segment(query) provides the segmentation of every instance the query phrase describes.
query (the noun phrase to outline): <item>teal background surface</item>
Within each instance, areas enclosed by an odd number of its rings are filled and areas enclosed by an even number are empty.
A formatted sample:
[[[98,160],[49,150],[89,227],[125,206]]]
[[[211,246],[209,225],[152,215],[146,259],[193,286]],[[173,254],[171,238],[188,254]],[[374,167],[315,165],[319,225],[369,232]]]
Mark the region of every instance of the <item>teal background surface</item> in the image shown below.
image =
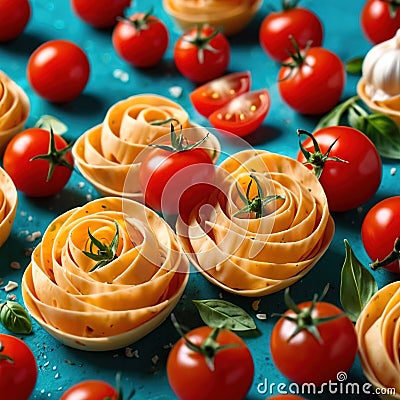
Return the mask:
[[[44,113],[56,116],[68,125],[67,140],[73,140],[94,125],[101,123],[109,107],[118,101],[132,95],[144,93],[154,93],[169,97],[181,104],[189,112],[192,121],[207,126],[206,120],[196,113],[189,100],[189,94],[196,86],[179,74],[173,63],[173,45],[181,32],[163,9],[160,0],[136,0],[127,12],[146,11],[154,5],[154,14],[167,24],[170,34],[170,44],[161,64],[154,68],[146,70],[134,69],[118,58],[111,44],[111,30],[95,30],[74,16],[68,0],[32,0],[32,17],[25,31],[18,39],[0,46],[0,68],[27,91],[31,104],[31,113],[26,126],[32,126]],[[179,338],[168,319],[156,330],[131,346],[133,357],[125,349],[100,353],[89,353],[69,348],[56,341],[34,322],[32,334],[23,338],[35,354],[39,371],[36,387],[31,397],[36,400],[59,399],[63,391],[73,384],[85,379],[103,379],[113,384],[117,370],[122,373],[122,383],[127,393],[132,387],[136,389],[135,399],[168,400],[175,398],[168,384],[165,367],[170,345]],[[271,109],[262,126],[246,139],[251,146],[294,157],[298,148],[296,129],[313,130],[318,119],[299,115],[287,107],[280,98],[277,87],[278,64],[266,56],[258,43],[258,28],[272,6],[280,8],[279,0],[265,0],[260,10],[246,30],[230,39],[232,54],[229,71],[251,70],[253,89],[268,88],[271,96]],[[364,215],[373,204],[386,197],[400,194],[400,162],[384,159],[383,164],[383,177],[381,185],[375,196],[359,209],[333,215],[336,225],[335,236],[329,249],[311,272],[292,287],[291,292],[296,301],[308,300],[329,282],[331,286],[326,300],[339,304],[340,273],[344,257],[344,239],[348,239],[356,254],[365,266],[369,261],[361,242],[360,229]],[[10,238],[0,250],[0,276],[4,281],[13,280],[20,283],[23,272],[30,260],[28,253],[41,239],[29,243],[25,237],[34,232],[44,232],[50,222],[58,215],[99,196],[95,189],[75,171],[66,188],[58,195],[44,199],[30,199],[20,193],[17,215]],[[84,93],[75,101],[62,105],[54,105],[38,97],[30,88],[26,78],[26,63],[32,51],[43,42],[56,38],[73,40],[86,51],[91,65],[91,76]],[[336,52],[343,61],[365,54],[371,46],[361,32],[359,17],[364,0],[304,0],[300,4],[314,11],[322,20],[325,32],[324,47]],[[274,367],[269,351],[269,336],[276,319],[270,316],[275,312],[284,312],[283,291],[260,299],[259,312],[268,314],[267,321],[255,319],[261,335],[245,339],[254,357],[255,367],[254,382],[246,400],[259,400],[278,393],[276,385],[272,393],[264,393],[265,383],[288,383]],[[213,286],[197,273],[192,273],[185,294],[176,309],[176,315],[186,326],[195,327],[202,324],[191,299],[222,298],[240,305],[255,317],[251,304],[255,299],[240,297],[225,293]],[[375,399],[375,395],[325,394],[307,395],[309,399],[319,398],[324,399]],[[357,359],[345,382],[366,383]],[[343,100],[355,94],[358,77],[348,76]],[[374,273],[380,287],[398,277],[385,271],[379,271]],[[229,154],[242,149],[221,139],[223,151]],[[112,75],[117,68],[129,74],[129,82],[123,82]],[[183,88],[182,95],[176,99],[170,97],[169,88],[176,85]],[[14,261],[18,261],[22,268],[16,271],[9,266]],[[13,292],[22,303],[22,297],[19,288]],[[1,290],[0,295],[3,300],[7,295]],[[389,173],[393,168],[397,168],[397,174]],[[1,326],[0,332],[7,332]]]

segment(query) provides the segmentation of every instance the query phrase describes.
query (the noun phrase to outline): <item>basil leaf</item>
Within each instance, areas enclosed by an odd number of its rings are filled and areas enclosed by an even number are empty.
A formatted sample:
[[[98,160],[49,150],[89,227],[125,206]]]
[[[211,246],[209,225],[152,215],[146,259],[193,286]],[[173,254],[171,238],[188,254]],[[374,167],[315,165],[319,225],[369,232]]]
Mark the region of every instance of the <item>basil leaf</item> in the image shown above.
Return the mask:
[[[335,107],[327,114],[320,119],[315,129],[316,130],[326,127],[331,126],[336,126],[341,124],[341,121],[345,114],[349,109],[352,105],[354,103],[358,100],[358,96],[353,96],[344,102],[340,104]]]
[[[365,118],[365,125],[364,129],[361,129],[374,143],[380,155],[384,157],[396,159],[400,159],[400,130],[397,124],[389,117],[383,114],[378,113],[374,113]]]
[[[28,334],[32,332],[32,323],[29,315],[27,311],[18,303],[14,301],[7,301],[1,305],[0,314],[0,320],[4,327],[10,331],[17,334]]]
[[[356,57],[346,62],[345,66],[346,70],[349,74],[360,75],[361,75],[362,71],[362,66],[364,59],[363,55],[359,57]]]
[[[352,321],[356,322],[362,310],[374,294],[379,289],[373,276],[360,262],[356,257],[351,247],[346,239],[344,241],[346,254],[341,273],[340,300],[344,310]]]
[[[197,308],[204,323],[213,328],[218,328],[218,327],[234,331],[247,331],[256,329],[255,322],[249,314],[241,308],[229,302],[222,300],[211,300],[193,300],[193,302]]]

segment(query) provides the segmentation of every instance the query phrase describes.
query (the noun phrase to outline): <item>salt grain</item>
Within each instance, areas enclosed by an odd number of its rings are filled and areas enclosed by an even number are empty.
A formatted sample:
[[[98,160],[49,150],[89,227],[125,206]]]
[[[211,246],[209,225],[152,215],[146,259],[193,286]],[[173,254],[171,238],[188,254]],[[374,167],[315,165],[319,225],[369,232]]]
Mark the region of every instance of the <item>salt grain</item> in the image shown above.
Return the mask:
[[[41,237],[41,233],[40,231],[36,231],[31,234],[26,236],[26,240],[29,242],[33,242]]]
[[[394,166],[392,169],[391,167],[390,173],[393,177],[396,173],[397,170]]]
[[[183,90],[183,88],[179,86],[173,86],[169,88],[169,92],[171,96],[175,98],[179,98],[182,94]]]
[[[151,360],[152,360],[153,365],[156,365],[157,364],[159,360],[159,356],[158,355],[154,355]]]
[[[135,350],[130,347],[126,347],[125,350],[125,356],[129,358],[139,358],[139,353],[137,349],[135,349]]]
[[[257,319],[261,320],[265,320],[267,319],[267,315],[264,313],[260,313],[256,314]]]
[[[17,282],[12,281],[8,281],[7,285],[3,288],[6,292],[7,292],[11,291],[15,289],[19,286]]]

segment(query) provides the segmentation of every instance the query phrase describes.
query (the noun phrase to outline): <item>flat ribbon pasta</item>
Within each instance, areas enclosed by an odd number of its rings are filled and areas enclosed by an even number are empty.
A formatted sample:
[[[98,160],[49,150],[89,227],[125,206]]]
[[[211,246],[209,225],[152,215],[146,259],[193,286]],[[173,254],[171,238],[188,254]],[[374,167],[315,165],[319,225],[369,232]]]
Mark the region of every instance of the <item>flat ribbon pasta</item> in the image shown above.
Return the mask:
[[[227,291],[246,296],[266,295],[291,285],[302,277],[313,267],[329,246],[334,233],[334,224],[329,212],[326,196],[318,180],[312,172],[294,159],[265,151],[246,150],[228,157],[220,164],[219,187],[208,200],[207,204],[199,204],[192,212],[188,220],[177,219],[177,233],[183,248],[196,268],[209,280]],[[237,211],[246,206],[238,194],[240,188],[245,192],[250,180],[250,173],[255,174],[264,188],[264,195],[278,195],[282,198],[267,204],[265,215],[260,218],[254,218],[248,213],[235,215]],[[249,198],[254,198],[256,194],[254,184],[249,192]]]
[[[25,305],[37,321],[63,334],[84,338],[112,338],[135,329],[155,318],[174,302],[178,300],[186,284],[188,275],[188,260],[182,252],[174,232],[157,214],[141,204],[131,200],[113,197],[108,197],[90,202],[79,208],[73,209],[58,217],[51,223],[43,236],[42,241],[34,250],[31,261],[24,274],[22,282],[22,288]],[[116,229],[115,222],[119,228],[119,239],[116,257],[106,265],[93,269],[96,262],[82,252],[89,249],[88,228],[94,237],[106,243],[110,243],[115,235]]]
[[[30,103],[26,94],[23,89],[7,76],[4,72],[0,71],[0,155],[4,152],[5,147],[12,137],[23,129],[30,112]]]
[[[124,196],[140,201],[144,201],[137,177],[140,162],[140,154],[152,143],[170,133],[171,122],[177,130],[193,128],[195,140],[205,136],[204,130],[194,128],[189,119],[187,112],[178,104],[164,97],[151,94],[144,94],[130,97],[114,104],[108,111],[102,124],[95,126],[80,136],[74,145],[72,151],[76,164],[82,175],[92,183],[101,194],[112,196]],[[214,161],[219,153],[219,143],[214,135],[210,134],[207,140],[207,149]],[[126,179],[129,173],[129,185],[126,185]],[[165,122],[160,124],[160,120]]]
[[[17,191],[15,186],[12,180],[8,174],[0,167],[0,247],[2,246],[9,236],[11,232],[12,226],[15,219],[18,202]]]
[[[185,30],[199,23],[206,23],[214,26],[218,28],[222,27],[224,34],[228,36],[240,32],[249,23],[251,19],[261,6],[262,0],[163,0],[163,5],[167,13],[173,16],[182,29]]]
[[[356,324],[356,330],[358,338],[359,352],[361,362],[364,373],[371,384],[378,388],[396,388],[396,395],[392,395],[380,396],[385,399],[400,399],[400,358],[399,354],[400,340],[400,282],[394,282],[385,286],[374,295],[365,307],[359,317]]]

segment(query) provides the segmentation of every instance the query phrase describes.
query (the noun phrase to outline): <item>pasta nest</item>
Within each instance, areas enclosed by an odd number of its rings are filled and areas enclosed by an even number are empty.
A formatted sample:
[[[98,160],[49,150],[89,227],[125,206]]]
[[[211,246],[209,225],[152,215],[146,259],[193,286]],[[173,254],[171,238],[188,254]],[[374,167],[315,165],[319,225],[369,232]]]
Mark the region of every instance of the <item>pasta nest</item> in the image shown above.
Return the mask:
[[[270,294],[293,284],[310,271],[327,249],[334,235],[334,223],[329,211],[326,197],[322,187],[313,172],[297,161],[291,158],[261,150],[245,150],[229,157],[222,162],[218,171],[218,187],[207,201],[196,206],[186,221],[178,219],[176,226],[178,236],[183,248],[196,268],[211,282],[229,292],[245,296],[259,296]],[[256,175],[265,195],[280,196],[265,206],[264,215],[259,218],[254,218],[254,213],[236,213],[247,205],[243,201],[244,194],[248,189],[251,175]],[[252,185],[248,195],[252,200],[256,195],[256,185]],[[237,193],[242,190],[242,197]]]
[[[89,350],[107,350],[124,346],[137,340],[155,328],[166,318],[181,296],[188,279],[188,261],[182,252],[175,234],[166,222],[151,210],[140,203],[127,199],[107,197],[98,199],[60,215],[47,228],[40,243],[33,252],[31,262],[23,275],[22,290],[25,304],[32,315],[49,333],[68,345]],[[105,265],[94,269],[96,262],[81,251],[97,248],[89,246],[88,229],[92,235],[103,243],[111,243],[116,233],[116,223],[119,228],[119,239],[115,258]]]

